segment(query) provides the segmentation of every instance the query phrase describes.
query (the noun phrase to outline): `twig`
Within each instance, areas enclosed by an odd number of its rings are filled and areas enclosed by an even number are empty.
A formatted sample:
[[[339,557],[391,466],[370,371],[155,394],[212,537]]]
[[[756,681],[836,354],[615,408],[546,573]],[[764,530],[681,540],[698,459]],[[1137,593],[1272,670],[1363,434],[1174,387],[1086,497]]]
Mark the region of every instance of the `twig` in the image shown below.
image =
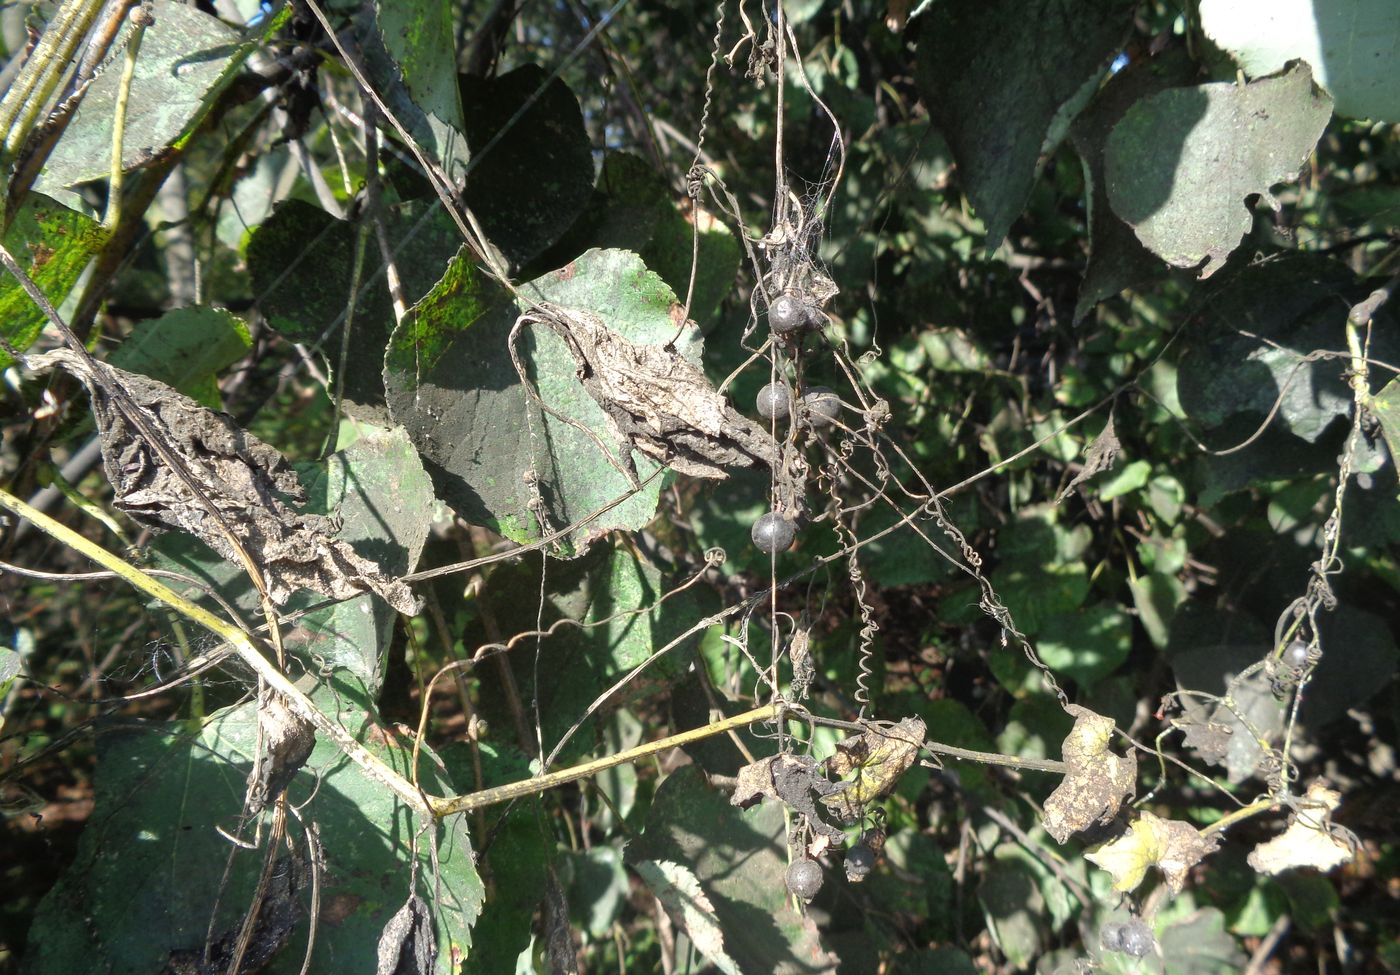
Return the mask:
[[[245,631],[223,620],[185,598],[151,576],[64,525],[30,507],[19,499],[0,488],[0,506],[32,522],[47,534],[114,573],[137,589],[177,611],[230,644],[238,656],[264,681],[283,698],[289,708],[329,737],[344,754],[362,768],[369,777],[386,786],[414,809],[425,814],[430,811],[428,799],[410,783],[354,739],[348,731],[326,715],[265,656]]]

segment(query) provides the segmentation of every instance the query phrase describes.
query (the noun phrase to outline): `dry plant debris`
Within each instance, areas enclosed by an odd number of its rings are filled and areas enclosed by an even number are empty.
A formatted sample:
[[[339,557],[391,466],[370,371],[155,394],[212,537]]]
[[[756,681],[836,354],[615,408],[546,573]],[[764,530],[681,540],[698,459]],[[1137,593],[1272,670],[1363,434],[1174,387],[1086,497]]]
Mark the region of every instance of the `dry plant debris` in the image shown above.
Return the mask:
[[[1071,769],[1044,804],[1043,824],[1049,834],[1062,844],[1074,833],[1096,824],[1108,823],[1116,816],[1125,797],[1131,795],[1135,789],[1137,766],[1136,756],[1132,753],[1120,757],[1108,747],[1115,727],[1113,720],[1076,705],[1069,705],[1067,711],[1076,718],[1073,728],[1062,744],[1062,757]]]

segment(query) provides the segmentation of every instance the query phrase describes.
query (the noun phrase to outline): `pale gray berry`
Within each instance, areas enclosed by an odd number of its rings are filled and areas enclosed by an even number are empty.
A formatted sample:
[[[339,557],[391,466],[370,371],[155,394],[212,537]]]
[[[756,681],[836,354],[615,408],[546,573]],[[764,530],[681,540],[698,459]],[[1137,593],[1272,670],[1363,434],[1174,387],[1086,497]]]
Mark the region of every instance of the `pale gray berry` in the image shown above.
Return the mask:
[[[1123,924],[1120,938],[1122,951],[1129,956],[1136,958],[1144,957],[1152,951],[1156,943],[1151,929],[1144,921],[1135,918]]]
[[[804,858],[794,861],[789,867],[786,874],[786,886],[791,893],[806,901],[813,899],[822,886],[823,878],[821,867],[813,860]]]
[[[768,318],[771,329],[776,333],[785,334],[797,331],[808,324],[808,310],[804,302],[795,296],[784,294],[773,300],[768,309]]]
[[[816,387],[803,394],[801,401],[808,423],[813,429],[828,426],[839,416],[841,405],[840,397],[831,389],[824,387]]]

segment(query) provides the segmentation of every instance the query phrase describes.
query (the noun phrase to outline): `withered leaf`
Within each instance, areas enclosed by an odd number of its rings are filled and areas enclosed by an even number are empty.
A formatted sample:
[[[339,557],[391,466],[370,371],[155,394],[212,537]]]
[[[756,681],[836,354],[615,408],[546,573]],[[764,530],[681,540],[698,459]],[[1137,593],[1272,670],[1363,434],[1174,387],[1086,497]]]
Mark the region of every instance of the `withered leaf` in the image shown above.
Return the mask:
[[[804,817],[816,834],[834,839],[843,838],[844,834],[821,819],[812,794],[826,799],[844,789],[845,785],[831,782],[823,775],[816,761],[810,756],[784,752],[750,763],[739,770],[737,787],[730,800],[732,805],[747,808],[764,798],[771,798],[785,803],[795,812]]]
[[[1204,718],[1186,717],[1172,720],[1171,724],[1184,732],[1184,745],[1194,751],[1204,761],[1218,765],[1225,764],[1233,732],[1232,726],[1224,723]]]
[[[1248,864],[1260,874],[1275,875],[1292,868],[1308,866],[1325,872],[1355,858],[1354,838],[1331,822],[1331,815],[1340,804],[1341,796],[1321,783],[1315,783],[1308,788],[1305,801],[1296,812],[1283,833],[1255,847],[1247,857]]]
[[[1133,793],[1136,781],[1137,761],[1134,752],[1120,757],[1108,748],[1115,725],[1112,720],[1075,704],[1066,708],[1075,718],[1075,724],[1062,745],[1062,757],[1069,769],[1061,783],[1044,803],[1043,826],[1058,843],[1064,844],[1071,834],[1097,823],[1107,823],[1116,816],[1124,798]]]
[[[398,611],[413,615],[419,603],[406,585],[383,575],[375,564],[355,553],[349,545],[332,537],[338,527],[330,517],[296,512],[282,497],[301,503],[306,496],[294,470],[277,450],[238,426],[228,415],[208,409],[160,382],[60,348],[31,360],[39,367],[61,366],[87,386],[101,442],[104,468],[113,487],[116,506],[144,522],[188,531],[229,561],[239,561],[229,539],[207,507],[127,414],[128,405],[111,391],[119,386],[151,429],[175,455],[262,572],[272,601],[280,605],[301,587],[338,599],[348,599],[367,591],[377,593]]]
[[[1161,869],[1172,893],[1180,893],[1190,868],[1219,846],[1219,834],[1202,834],[1189,823],[1164,819],[1144,811],[1124,835],[1085,855],[1086,859],[1112,874],[1114,890],[1126,893],[1136,889],[1152,865]]]
[[[762,427],[735,411],[709,381],[701,369],[678,352],[660,345],[634,344],[608,327],[598,315],[551,305],[539,305],[538,313],[522,317],[521,323],[536,322],[547,325],[565,342],[577,365],[578,380],[608,418],[618,441],[687,475],[722,480],[730,467],[749,467],[759,463],[774,467],[778,446]],[[512,354],[523,377],[525,371],[512,344]],[[622,463],[631,466],[626,450]]]
[[[248,811],[251,815],[259,812],[278,797],[309,758],[315,746],[315,729],[310,721],[295,714],[280,695],[269,689],[263,692],[259,701],[258,716],[262,747],[250,777]]]
[[[1103,430],[1085,449],[1084,454],[1085,460],[1082,468],[1056,499],[1057,505],[1072,495],[1084,483],[1098,474],[1111,469],[1121,451],[1121,444],[1116,435],[1113,417],[1111,413]]]
[[[827,769],[833,775],[846,780],[847,788],[822,800],[844,820],[853,821],[861,817],[864,807],[892,793],[901,776],[912,766],[925,741],[926,724],[918,717],[908,717],[891,726],[871,726],[861,733],[838,742],[835,753],[827,760]]]
[[[378,945],[375,975],[431,975],[437,956],[436,940],[431,914],[425,901],[417,893],[413,893],[404,904],[386,924],[381,934]]]

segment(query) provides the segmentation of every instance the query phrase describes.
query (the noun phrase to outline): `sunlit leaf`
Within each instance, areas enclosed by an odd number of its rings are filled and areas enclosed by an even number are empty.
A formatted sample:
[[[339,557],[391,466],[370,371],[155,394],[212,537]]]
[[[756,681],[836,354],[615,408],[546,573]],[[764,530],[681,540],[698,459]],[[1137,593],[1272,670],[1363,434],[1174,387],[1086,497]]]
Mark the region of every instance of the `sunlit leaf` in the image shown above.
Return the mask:
[[[95,221],[38,193],[30,193],[4,233],[4,246],[24,271],[55,305],[61,304],[92,256],[105,242],[107,235]],[[17,280],[5,272],[0,278],[0,333],[17,351],[24,351],[32,345],[47,321]],[[0,351],[0,368],[13,362],[7,353]]]
[[[1307,65],[1299,65],[1281,75],[1239,86],[1230,81],[1172,89],[1140,99],[1115,126],[1105,145],[1105,178],[1109,203],[1118,216],[1132,226],[1141,242],[1170,265],[1201,268],[1202,278],[1216,273],[1252,224],[1253,217],[1244,200],[1253,193],[1268,196],[1272,185],[1295,179],[1331,116],[1331,98],[1315,86]]]
[[[241,34],[198,8],[172,0],[151,0],[154,23],[144,31],[127,102],[122,158],[123,168],[129,169],[146,163],[167,146],[176,145],[206,113],[218,93],[228,83],[254,46],[243,42]],[[106,62],[80,103],[76,113],[47,162],[35,187],[57,189],[109,176],[111,167],[113,119],[124,58],[119,54]],[[130,20],[111,48],[115,53],[126,50]]]
[[[1292,59],[1302,59],[1312,66],[1319,83],[1333,95],[1338,113],[1353,118],[1400,122],[1400,8],[1387,0],[1328,0],[1323,4],[1308,0],[1203,0],[1199,9],[1201,28],[1210,39],[1238,60],[1250,76],[1259,77],[1282,69]]]

